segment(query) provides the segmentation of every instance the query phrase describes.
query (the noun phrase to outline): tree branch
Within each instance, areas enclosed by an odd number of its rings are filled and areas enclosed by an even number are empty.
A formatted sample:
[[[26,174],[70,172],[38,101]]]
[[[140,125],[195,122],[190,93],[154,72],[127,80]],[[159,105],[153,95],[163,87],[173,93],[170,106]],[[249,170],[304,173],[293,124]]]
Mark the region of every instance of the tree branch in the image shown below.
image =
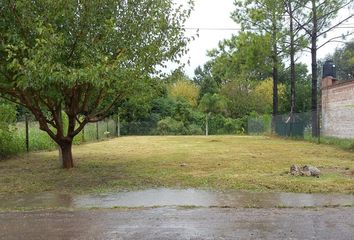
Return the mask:
[[[354,14],[351,15],[339,22],[332,26],[326,30],[322,32],[317,35],[319,37],[327,33],[340,25],[354,16]]]
[[[354,31],[351,32],[341,36],[337,36],[330,39],[324,43],[317,47],[317,50],[321,48],[330,42],[333,42],[333,40],[341,38],[352,35],[354,34]]]

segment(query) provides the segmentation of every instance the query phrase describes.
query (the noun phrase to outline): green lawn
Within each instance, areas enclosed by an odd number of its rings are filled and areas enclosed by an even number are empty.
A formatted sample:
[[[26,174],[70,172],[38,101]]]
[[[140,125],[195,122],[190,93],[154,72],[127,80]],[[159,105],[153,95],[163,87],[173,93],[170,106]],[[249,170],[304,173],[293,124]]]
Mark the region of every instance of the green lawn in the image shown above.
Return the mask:
[[[157,187],[188,188],[208,188],[224,190],[229,189],[238,189],[256,191],[313,192],[331,192],[354,193],[354,153],[331,146],[325,145],[319,145],[303,141],[296,141],[265,137],[229,136],[184,136],[154,137],[126,137],[82,145],[74,146],[74,159],[76,167],[70,170],[61,170],[57,155],[57,151],[32,153],[0,162],[0,194],[24,193],[45,191],[75,193],[111,192],[129,189],[137,189]],[[287,173],[291,164],[307,164],[319,167],[323,173],[320,178],[291,176]]]

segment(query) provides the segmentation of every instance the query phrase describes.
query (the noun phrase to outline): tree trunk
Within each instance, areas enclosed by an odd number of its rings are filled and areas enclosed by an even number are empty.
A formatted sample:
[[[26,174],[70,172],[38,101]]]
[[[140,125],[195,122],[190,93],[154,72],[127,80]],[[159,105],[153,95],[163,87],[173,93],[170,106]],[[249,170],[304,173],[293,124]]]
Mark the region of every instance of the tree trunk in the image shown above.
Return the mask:
[[[278,59],[277,54],[276,56],[274,52],[273,55],[273,74],[272,72],[273,80],[273,108],[271,128],[272,133],[275,133],[276,125],[276,116],[278,113]],[[276,48],[276,42],[273,47]]]
[[[313,18],[312,20],[313,26],[311,37],[311,48],[312,70],[312,99],[311,103],[312,117],[312,137],[317,137],[319,133],[318,128],[318,121],[317,100],[317,30],[318,26],[317,17],[316,0],[312,0],[312,4]]]
[[[289,27],[290,33],[289,31],[290,37],[290,57],[291,77],[291,102],[290,123],[290,135],[292,138],[293,134],[293,128],[295,120],[294,118],[294,114],[296,110],[296,83],[295,54],[295,43],[293,15],[292,2],[290,1],[289,0],[288,7],[290,18],[290,29]]]
[[[295,60],[295,39],[294,32],[293,17],[292,2],[289,2],[289,6],[290,24],[290,49],[290,56],[291,76],[291,114],[293,114],[296,110],[296,79]]]
[[[62,162],[62,167],[65,169],[69,169],[74,167],[72,153],[72,140],[63,142],[59,145],[60,149],[61,158]]]
[[[273,119],[278,113],[278,77],[279,79],[278,72],[278,55],[277,36],[277,25],[274,13],[273,15],[272,24],[272,65],[273,89]]]

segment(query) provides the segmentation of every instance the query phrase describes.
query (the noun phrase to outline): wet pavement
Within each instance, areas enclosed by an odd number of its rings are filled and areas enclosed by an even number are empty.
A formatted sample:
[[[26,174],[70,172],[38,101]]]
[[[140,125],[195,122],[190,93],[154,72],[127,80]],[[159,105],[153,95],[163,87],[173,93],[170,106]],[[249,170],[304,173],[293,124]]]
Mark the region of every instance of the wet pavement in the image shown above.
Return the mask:
[[[168,189],[162,188],[128,192],[122,192],[114,194],[90,195],[76,195],[48,193],[38,194],[28,194],[0,197],[0,209],[47,209],[70,208],[68,209],[87,208],[144,207],[179,206],[214,207],[249,208],[296,207],[349,206],[354,206],[354,195],[332,194],[313,194],[291,193],[260,193],[237,191],[229,191],[225,192],[190,189]]]
[[[337,239],[354,239],[354,210],[350,208],[298,209],[252,209],[198,208],[188,209],[168,207],[159,208],[120,210],[111,209],[99,210],[64,211],[28,212],[20,213],[16,212],[6,213],[0,213],[0,239],[14,240],[49,239],[53,240],[74,239],[179,239]]]
[[[258,193],[234,191],[223,192],[191,189],[182,190],[176,189],[151,189],[147,190],[100,195],[77,195],[46,193],[40,194],[25,194],[0,197],[0,239],[61,239],[204,239],[354,239],[354,195],[326,194],[268,193]]]

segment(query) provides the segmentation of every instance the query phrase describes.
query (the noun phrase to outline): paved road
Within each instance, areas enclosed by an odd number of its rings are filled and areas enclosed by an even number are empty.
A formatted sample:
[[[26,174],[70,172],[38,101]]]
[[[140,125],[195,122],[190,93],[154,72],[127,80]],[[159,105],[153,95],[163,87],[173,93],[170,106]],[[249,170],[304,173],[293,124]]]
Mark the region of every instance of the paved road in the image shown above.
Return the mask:
[[[78,239],[215,239],[337,239],[354,239],[354,208],[320,208],[316,209],[296,208],[271,208],[267,209],[241,208],[195,208],[161,207],[160,208],[112,209],[63,211],[11,212],[0,213],[0,238],[9,240],[16,239],[47,239],[55,240]]]

